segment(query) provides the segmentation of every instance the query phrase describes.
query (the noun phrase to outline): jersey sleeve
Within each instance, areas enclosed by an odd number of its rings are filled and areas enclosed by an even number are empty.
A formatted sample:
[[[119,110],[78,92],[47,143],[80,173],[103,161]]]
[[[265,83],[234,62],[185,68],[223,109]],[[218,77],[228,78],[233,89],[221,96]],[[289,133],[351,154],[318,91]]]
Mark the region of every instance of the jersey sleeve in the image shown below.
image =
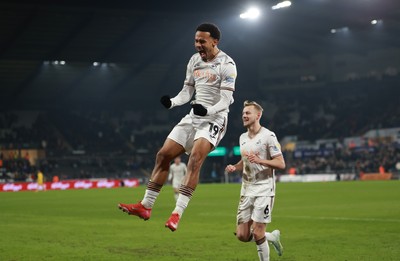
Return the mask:
[[[225,89],[226,90],[221,90],[220,95],[221,96],[220,101],[213,106],[208,108],[207,109],[207,115],[212,115],[220,111],[227,109],[233,101],[233,92]]]
[[[243,134],[241,134],[239,138],[239,143],[240,153],[241,157],[243,157],[242,153],[242,151],[243,153],[242,148]]]
[[[186,75],[183,87],[182,89],[176,96],[171,99],[171,104],[172,102],[170,109],[174,107],[182,105],[188,102],[192,97],[194,93],[194,86],[195,84],[193,74],[193,66],[194,60],[192,55],[192,57],[187,64]]]
[[[280,143],[279,143],[277,138],[275,134],[275,133],[272,132],[267,135],[269,135],[268,140],[268,145],[267,143],[269,154],[270,154],[272,158],[274,158],[278,156],[282,155]]]
[[[220,88],[222,89],[220,90],[227,90],[234,91],[235,89],[235,83],[237,75],[237,71],[235,63],[231,60],[229,59],[223,65],[221,69],[221,79],[222,79]]]
[[[195,86],[194,75],[193,77],[194,60],[194,56],[192,56],[187,65],[186,72],[186,76],[184,82],[184,86],[188,86],[193,87]]]

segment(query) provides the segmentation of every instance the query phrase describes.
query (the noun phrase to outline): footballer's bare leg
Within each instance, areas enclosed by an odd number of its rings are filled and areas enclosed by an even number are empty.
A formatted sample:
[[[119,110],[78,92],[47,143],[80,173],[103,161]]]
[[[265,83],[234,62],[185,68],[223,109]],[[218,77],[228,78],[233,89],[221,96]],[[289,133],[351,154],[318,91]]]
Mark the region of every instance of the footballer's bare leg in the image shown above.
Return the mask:
[[[176,156],[181,155],[185,151],[183,147],[179,144],[172,140],[167,138],[162,148],[158,151],[154,168],[150,179],[147,186],[143,200],[138,203],[134,204],[124,204],[122,203],[118,204],[119,209],[131,215],[135,215],[142,219],[147,220],[150,218],[152,208],[158,196],[163,185],[168,177],[170,163]]]
[[[259,260],[263,260],[267,261],[269,260],[270,252],[269,246],[266,237],[265,233],[266,225],[265,223],[254,222],[253,225],[253,233],[254,239],[256,243],[257,251],[259,258]]]
[[[167,138],[164,143],[163,147],[159,150],[156,156],[155,166],[154,166],[151,177],[151,181],[158,184],[162,186],[166,181],[168,177],[169,169],[171,161],[178,156],[183,154],[186,150],[181,145],[171,139]]]
[[[167,222],[166,222],[165,226],[172,231],[176,230],[180,219],[190,200],[196,188],[199,181],[199,176],[201,167],[208,154],[213,148],[212,144],[207,140],[203,138],[198,138],[194,143],[194,145],[188,160],[187,171],[184,181],[179,190],[179,194],[178,198],[176,202],[176,206]]]
[[[238,240],[242,241],[243,242],[247,242],[254,241],[253,237],[252,228],[253,221],[251,219],[249,222],[241,223],[237,225],[236,233],[235,234]]]
[[[265,232],[266,224],[259,223],[254,222],[254,227],[252,219],[248,222],[244,223],[240,223],[237,227],[236,233],[235,234],[238,239],[243,242],[256,242],[263,237],[263,231],[267,241],[272,244],[272,245],[279,256],[282,256],[283,252],[283,247],[280,241],[280,230],[275,230],[271,232]],[[254,234],[257,233],[257,236]],[[259,225],[261,224],[261,228]]]
[[[193,189],[193,190],[197,187],[199,180],[199,176],[201,167],[210,151],[211,151],[213,147],[211,143],[207,140],[203,138],[198,138],[194,143],[194,145],[191,153],[188,160],[187,170],[187,174],[185,177],[184,181],[184,185],[189,187]]]

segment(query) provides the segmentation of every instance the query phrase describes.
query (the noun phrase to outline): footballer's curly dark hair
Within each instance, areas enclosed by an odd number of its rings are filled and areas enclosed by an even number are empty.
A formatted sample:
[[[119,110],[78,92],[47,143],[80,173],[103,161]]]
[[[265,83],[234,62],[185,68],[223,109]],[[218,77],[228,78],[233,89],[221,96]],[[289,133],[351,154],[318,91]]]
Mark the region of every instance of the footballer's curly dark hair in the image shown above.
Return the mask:
[[[204,24],[200,24],[197,28],[196,31],[207,32],[209,32],[211,37],[213,37],[215,39],[220,40],[221,36],[221,32],[218,27],[214,24],[210,23],[202,23]]]

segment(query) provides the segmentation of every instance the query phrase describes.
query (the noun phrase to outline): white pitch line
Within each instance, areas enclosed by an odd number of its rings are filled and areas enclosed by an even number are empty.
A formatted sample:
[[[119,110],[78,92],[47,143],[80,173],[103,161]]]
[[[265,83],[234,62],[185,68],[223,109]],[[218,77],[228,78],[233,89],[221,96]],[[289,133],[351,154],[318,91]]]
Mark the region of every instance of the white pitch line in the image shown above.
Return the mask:
[[[400,219],[392,219],[372,218],[361,218],[341,217],[328,217],[308,216],[273,216],[276,218],[282,218],[299,219],[297,218],[304,219],[324,220],[336,220],[351,221],[355,221],[374,222],[391,222],[400,223]]]

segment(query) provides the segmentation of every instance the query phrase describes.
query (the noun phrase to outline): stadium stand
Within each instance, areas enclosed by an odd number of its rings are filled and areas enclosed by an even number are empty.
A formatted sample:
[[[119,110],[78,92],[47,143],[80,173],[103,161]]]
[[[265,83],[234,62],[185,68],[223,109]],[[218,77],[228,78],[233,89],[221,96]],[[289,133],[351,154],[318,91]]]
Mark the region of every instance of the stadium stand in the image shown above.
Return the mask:
[[[363,80],[347,82],[324,89],[305,92],[276,93],[261,101],[266,107],[264,125],[276,132],[281,141],[287,162],[287,170],[283,173],[288,173],[290,168],[295,168],[297,174],[321,173],[356,173],[377,172],[382,165],[387,172],[400,173],[396,166],[400,160],[400,125],[399,96],[391,95],[396,92],[396,81],[379,80],[379,85],[371,84]],[[49,178],[56,175],[63,179],[76,178],[89,178],[134,176],[145,179],[153,167],[154,156],[173,124],[186,109],[181,107],[176,114],[158,113],[159,108],[148,110],[140,111],[70,111],[66,110],[48,111],[9,111],[2,113],[0,120],[1,131],[0,140],[2,150],[3,170],[3,177],[8,175],[15,180],[29,179],[36,168],[41,168]],[[236,145],[238,136],[243,130],[240,117],[241,103],[231,108],[229,132],[220,145],[230,148]],[[211,159],[202,178],[204,182],[222,180],[224,163],[234,161],[233,154],[226,157]],[[45,156],[32,163],[21,154],[22,149],[37,149],[45,151]],[[368,137],[368,130],[382,131],[380,136]],[[385,129],[395,130],[389,135],[383,135]],[[6,155],[7,151],[17,151],[16,155]],[[212,169],[218,173],[219,177],[211,176]],[[370,111],[371,104],[377,107]],[[148,115],[158,115],[153,118]]]

